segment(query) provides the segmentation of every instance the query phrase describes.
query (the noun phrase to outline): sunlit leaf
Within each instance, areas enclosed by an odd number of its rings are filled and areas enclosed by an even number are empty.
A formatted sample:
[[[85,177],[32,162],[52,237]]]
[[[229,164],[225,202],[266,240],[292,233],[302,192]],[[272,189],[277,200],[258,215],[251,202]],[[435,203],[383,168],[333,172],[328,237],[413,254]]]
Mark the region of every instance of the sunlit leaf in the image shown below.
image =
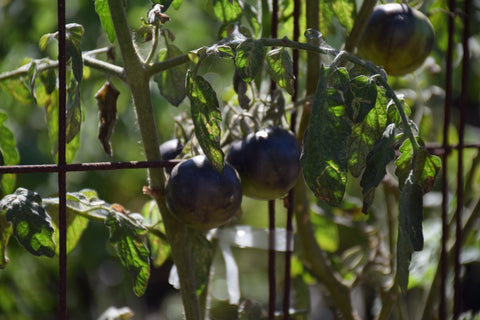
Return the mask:
[[[182,65],[170,68],[158,74],[154,78],[154,80],[157,84],[162,96],[174,106],[178,106],[183,100],[186,94],[185,79],[187,71],[187,64],[182,64]],[[158,55],[158,63],[182,54],[182,51],[174,45],[168,44],[167,48],[160,51]]]
[[[295,77],[293,73],[293,63],[291,58],[288,52],[285,48],[279,48],[271,51],[267,54],[266,59],[269,74],[278,85],[282,88],[286,89],[289,94],[294,95],[294,85]]]
[[[356,13],[355,8],[355,1],[351,0],[337,0],[330,2],[333,11],[340,24],[345,27],[346,31],[348,32],[352,29]]]
[[[4,211],[3,211],[1,212],[0,213],[0,269],[4,268],[7,264],[9,260],[7,254],[7,246],[11,235],[13,230],[12,225],[7,219],[5,213],[4,215]]]
[[[16,100],[25,105],[33,104],[34,102],[33,96],[30,93],[29,87],[25,82],[20,79],[7,79],[9,80],[0,81],[0,85],[5,91],[13,96]]]
[[[371,102],[366,103],[358,102],[357,106],[354,102],[358,97],[352,99],[350,110],[352,110],[352,117],[361,121],[353,125],[351,134],[348,138],[348,167],[353,176],[359,177],[365,167],[367,159],[367,155],[373,148],[375,143],[382,135],[387,123],[386,104],[386,99],[384,95],[376,95],[376,91],[370,99],[376,98],[376,105],[372,108],[369,106]],[[368,111],[367,115],[360,116],[361,113],[366,111],[367,109]],[[352,85],[352,91],[355,90]]]
[[[337,225],[329,219],[325,217],[315,213],[311,213],[311,221],[314,227],[315,237],[320,247],[324,250],[328,252],[334,252],[338,249],[339,245],[339,233]]]
[[[69,254],[77,245],[83,233],[88,226],[89,220],[85,215],[87,214],[105,217],[108,211],[101,206],[106,204],[96,197],[96,191],[86,189],[79,192],[68,193],[66,199],[67,210],[66,211],[66,236],[67,240],[66,249],[66,253]],[[57,197],[43,199],[43,202],[48,212],[51,216],[53,225],[55,228],[55,240],[58,244],[59,238],[59,199]],[[59,248],[57,247],[56,253],[59,254]]]
[[[5,126],[4,122],[8,119],[7,115],[3,113],[0,113],[0,148],[2,160],[2,165],[15,165],[19,163],[19,155],[17,150],[15,137],[11,130]],[[16,180],[16,174],[2,174],[1,177],[1,190],[4,195],[12,193],[14,191]]]
[[[127,270],[133,279],[134,285],[133,289],[136,296],[141,296],[145,293],[150,275],[149,258],[149,252],[142,240],[142,236],[146,233],[145,227],[130,217],[119,212],[111,210],[108,215],[105,223],[110,228],[110,241],[115,247],[122,264]]]
[[[220,146],[221,127],[220,126],[222,118],[216,94],[210,84],[202,77],[188,72],[187,77],[187,94],[191,102],[191,111],[192,117],[195,127],[195,134],[204,153],[215,168],[220,171],[223,171],[224,165],[224,154]]]
[[[242,13],[242,9],[237,0],[213,0],[213,4],[214,12],[218,19],[224,23],[232,22],[238,20]]]
[[[53,239],[54,227],[52,226],[51,219],[42,205],[42,200],[39,194],[23,188],[18,188],[15,193],[5,196],[0,202],[0,209],[5,212],[6,220],[12,223],[13,234],[20,244],[33,255],[53,257],[55,254],[55,243]]]
[[[236,50],[235,60],[235,64],[238,70],[240,77],[247,83],[253,80],[263,65],[264,53],[264,47],[261,41],[252,39],[247,39],[238,46]]]
[[[149,247],[153,265],[159,267],[164,264],[170,253],[170,246],[166,239],[165,229],[164,226],[159,209],[154,200],[148,202],[144,205],[141,213],[144,218],[144,224],[152,228],[149,231],[148,239],[149,241]]]
[[[113,22],[111,16],[108,4],[108,0],[95,0],[95,10],[99,17],[102,25],[108,36],[109,41],[112,43],[114,42],[116,38],[116,34],[113,26]]]
[[[244,16],[248,22],[253,31],[254,36],[255,35],[259,35],[260,32],[262,27],[259,21],[258,16],[258,15],[255,8],[249,3],[244,1],[243,6],[243,12]]]
[[[311,116],[309,124],[304,135],[304,149],[301,158],[304,176],[307,184],[317,197],[324,200],[331,205],[339,205],[343,198],[347,177],[347,147],[346,138],[350,133],[350,127],[344,118],[345,114],[345,107],[334,105],[335,99],[330,99],[329,95],[337,93],[333,90],[327,91],[327,70],[321,69],[319,80],[313,103]]]

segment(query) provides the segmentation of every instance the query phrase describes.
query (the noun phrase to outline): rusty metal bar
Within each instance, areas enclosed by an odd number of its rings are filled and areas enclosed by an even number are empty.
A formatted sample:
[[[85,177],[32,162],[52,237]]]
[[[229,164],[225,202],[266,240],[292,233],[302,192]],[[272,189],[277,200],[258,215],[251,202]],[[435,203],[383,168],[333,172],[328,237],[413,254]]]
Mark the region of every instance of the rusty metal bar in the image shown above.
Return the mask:
[[[469,46],[470,28],[471,0],[465,0],[463,10],[463,29],[462,44],[463,50],[460,99],[460,114],[459,137],[457,180],[457,196],[456,219],[455,257],[454,290],[454,309],[453,318],[458,319],[461,312],[462,301],[460,280],[461,264],[460,260],[462,247],[462,217],[464,201],[464,172],[463,168],[464,160],[464,139],[466,116],[466,108],[468,91],[470,50]]]
[[[440,267],[441,271],[440,290],[439,320],[447,320],[446,280],[448,271],[448,263],[447,254],[448,256],[447,240],[449,236],[448,223],[448,158],[449,152],[452,148],[449,144],[448,130],[451,120],[452,94],[452,86],[453,74],[452,70],[453,62],[453,40],[455,29],[453,13],[455,9],[455,0],[449,0],[449,5],[450,13],[448,16],[448,40],[446,58],[445,100],[444,113],[443,136],[443,143],[441,148],[430,149],[430,152],[434,151],[441,151],[443,164],[442,169],[442,210],[441,214],[442,220],[442,235],[441,244]]]
[[[67,319],[67,268],[66,239],[66,173],[65,169],[66,159],[66,64],[67,60],[66,53],[66,29],[65,0],[57,0],[58,44],[58,56],[59,66],[58,70],[59,84],[59,100],[58,121],[59,125],[58,132],[58,182],[59,204],[59,303],[58,318],[61,320]]]
[[[60,170],[67,172],[111,170],[128,169],[140,169],[158,167],[172,167],[179,163],[182,160],[169,160],[167,161],[140,161],[118,162],[103,162],[68,164],[63,165],[61,169],[59,165],[54,164],[32,165],[22,165],[0,166],[0,174],[7,173],[50,173],[59,172]]]

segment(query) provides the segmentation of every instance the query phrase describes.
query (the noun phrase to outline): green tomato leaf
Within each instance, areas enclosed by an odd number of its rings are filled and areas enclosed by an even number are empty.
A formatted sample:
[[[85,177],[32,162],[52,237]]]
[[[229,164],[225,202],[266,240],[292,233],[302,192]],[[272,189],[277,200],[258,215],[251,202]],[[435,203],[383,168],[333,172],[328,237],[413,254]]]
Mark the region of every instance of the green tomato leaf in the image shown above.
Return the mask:
[[[254,35],[259,35],[261,31],[262,27],[259,21],[258,13],[257,12],[254,6],[247,2],[243,2],[243,12],[244,16],[252,29]]]
[[[11,235],[13,230],[12,225],[7,219],[5,213],[4,215],[4,211],[3,211],[1,212],[0,213],[0,269],[1,269],[5,268],[9,260],[7,254],[7,246]]]
[[[105,219],[108,211],[101,206],[106,206],[105,202],[98,199],[96,192],[92,190],[86,189],[79,192],[69,193],[67,194],[66,203],[67,207],[66,216],[66,226],[67,224],[66,234],[67,242],[66,251],[68,255],[77,245],[84,231],[88,227],[89,220],[86,216],[87,214],[91,216],[95,215]],[[43,202],[51,216],[53,225],[55,228],[55,240],[58,244],[59,238],[59,200],[57,196],[53,198],[47,198],[43,199]],[[57,246],[56,254],[59,254],[59,250]]]
[[[395,140],[395,124],[390,124],[385,130],[381,138],[377,140],[372,150],[368,154],[366,158],[366,167],[361,179],[360,184],[364,197],[362,212],[367,213],[369,208],[373,201],[374,189],[380,184],[386,173],[386,167],[390,162],[394,160],[395,156],[394,144]]]
[[[25,105],[30,105],[35,103],[34,98],[31,94],[28,85],[21,79],[7,79],[9,80],[0,81],[0,86],[16,100]]]
[[[152,229],[149,230],[148,239],[149,247],[153,265],[159,267],[164,264],[168,257],[170,253],[170,246],[166,239],[165,227],[164,226],[159,209],[155,201],[151,200],[144,205],[141,213],[144,218],[144,224]]]
[[[285,48],[279,48],[271,51],[267,54],[266,59],[267,64],[268,68],[267,69],[270,75],[277,84],[282,88],[286,89],[287,92],[292,95],[294,94],[294,85],[295,77],[293,73],[293,63],[291,58],[288,52]]]
[[[145,293],[150,275],[149,258],[149,252],[142,239],[146,232],[146,228],[142,224],[128,216],[116,211],[110,210],[105,223],[110,228],[110,242],[114,245],[122,264],[127,270],[133,279],[134,285],[133,289],[136,296],[141,296]]]
[[[238,1],[239,0],[213,0],[213,6],[214,12],[218,19],[224,23],[232,22],[239,20],[242,13],[242,9]]]
[[[240,44],[236,49],[235,64],[241,78],[247,83],[252,81],[260,70],[263,64],[264,54],[264,47],[261,41],[252,39],[247,39]]]
[[[384,95],[376,95],[376,89],[375,91],[376,103],[374,108],[369,108],[366,116],[362,116],[361,122],[353,124],[352,132],[347,141],[348,145],[348,167],[353,176],[357,177],[360,176],[366,164],[367,159],[367,155],[372,149],[375,143],[382,135],[385,129],[387,123],[386,104],[386,99]],[[358,115],[362,110],[362,102],[355,106],[355,102],[351,103],[352,108],[357,115],[355,118],[359,119]],[[355,101],[355,98],[351,101]]]
[[[81,104],[80,87],[80,83],[72,79],[71,85],[67,88],[68,94],[66,116],[66,141],[67,143],[71,142],[80,131],[82,118]]]
[[[397,248],[397,278],[400,288],[405,293],[408,287],[409,267],[411,260],[412,253],[416,250],[421,250],[423,247],[423,234],[422,230],[423,208],[422,190],[420,186],[416,184],[410,179],[408,179],[402,190],[399,201],[399,220]]]
[[[76,81],[80,83],[83,77],[83,60],[81,48],[81,43],[84,30],[83,26],[79,24],[72,23],[66,25],[66,49],[67,59],[71,59],[73,73]]]
[[[382,113],[386,113],[383,110],[386,110],[386,100],[382,94],[383,99],[379,101],[377,99],[377,87],[374,81],[372,81],[369,77],[363,76],[359,76],[354,78],[350,82],[350,92],[349,99],[347,104],[350,115],[351,120],[355,123],[359,123],[363,121],[367,114],[379,103],[382,104],[379,106],[382,110],[383,108]],[[387,117],[383,117],[385,122]]]
[[[108,0],[95,0],[95,10],[99,17],[102,25],[108,36],[109,41],[112,43],[115,41],[116,37],[115,31],[113,26],[113,22],[111,16],[108,4]]]
[[[331,97],[336,94],[336,90],[327,90],[327,84],[328,70],[321,68],[319,80],[312,107],[312,111],[310,121],[304,135],[304,149],[301,158],[304,176],[307,184],[317,197],[324,200],[331,205],[337,206],[341,203],[344,194],[347,177],[347,146],[346,139],[350,132],[350,127],[348,123],[345,119],[345,107],[341,105],[336,105],[336,100]]]
[[[191,113],[195,128],[195,133],[201,147],[207,157],[214,167],[219,171],[223,171],[224,165],[224,154],[221,148],[220,143],[221,129],[220,125],[222,119],[216,94],[212,87],[203,77],[193,74],[190,70],[187,74],[187,94],[191,102]]]
[[[10,129],[6,127],[4,123],[8,118],[6,114],[0,112],[0,155],[2,159],[2,165],[15,165],[19,163],[19,156],[16,145],[16,141],[14,135]],[[3,194],[9,194],[13,192],[15,187],[16,179],[15,174],[4,174],[0,175],[1,179],[1,190]]]
[[[183,64],[182,65],[168,69],[154,76],[154,80],[157,84],[161,95],[174,106],[178,106],[182,102],[186,95],[185,78],[187,71],[187,65]],[[160,51],[158,55],[158,63],[182,54],[182,51],[174,45],[168,44],[167,48]]]
[[[51,219],[42,205],[42,200],[39,194],[23,188],[18,188],[15,193],[5,196],[0,202],[0,211],[5,212],[6,220],[11,222],[14,236],[23,247],[32,254],[38,256],[44,256],[53,257],[55,254],[55,243],[53,239],[54,227],[52,226]]]
[[[338,0],[330,2],[331,8],[333,10],[334,14],[340,23],[346,30],[348,33],[353,28],[354,20],[356,15],[355,6],[355,1],[351,0]]]

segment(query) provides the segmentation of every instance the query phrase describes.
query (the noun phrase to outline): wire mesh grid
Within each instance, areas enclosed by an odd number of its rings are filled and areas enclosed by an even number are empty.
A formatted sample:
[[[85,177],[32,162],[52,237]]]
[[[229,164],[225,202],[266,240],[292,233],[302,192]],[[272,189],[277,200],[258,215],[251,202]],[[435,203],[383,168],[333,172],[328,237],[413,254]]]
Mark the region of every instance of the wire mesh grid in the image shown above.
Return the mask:
[[[116,170],[143,168],[172,167],[178,163],[174,160],[164,161],[141,161],[78,163],[70,164],[66,163],[66,68],[67,62],[65,37],[66,33],[65,0],[57,0],[58,38],[58,57],[59,105],[58,122],[59,126],[58,135],[58,164],[18,165],[0,167],[0,173],[15,173],[20,174],[45,172],[58,174],[59,220],[59,277],[58,300],[58,320],[67,319],[67,265],[66,242],[66,194],[66,177],[68,172],[83,171]],[[460,314],[461,297],[460,292],[460,259],[462,238],[463,178],[463,165],[464,161],[463,152],[466,148],[480,149],[479,144],[465,144],[464,139],[466,118],[465,109],[469,68],[469,55],[463,55],[462,66],[459,128],[459,143],[454,145],[450,143],[447,132],[451,121],[452,92],[453,76],[452,68],[453,62],[453,40],[455,15],[451,14],[449,20],[449,38],[446,62],[445,99],[443,139],[443,145],[426,145],[430,152],[442,156],[443,163],[442,188],[443,201],[442,206],[442,226],[441,279],[440,289],[441,293],[438,318],[447,320],[446,300],[448,264],[447,250],[448,226],[447,178],[448,160],[452,150],[457,150],[457,191],[458,200],[456,206],[455,222],[454,279],[454,303],[453,318],[457,319]],[[469,25],[472,0],[464,0],[462,9],[464,25],[463,34],[463,52],[469,52],[469,41],[470,34]],[[450,0],[449,5],[451,13],[456,11],[456,4],[454,0]],[[275,280],[271,280],[270,291],[275,291],[274,284]],[[287,301],[285,313],[288,318],[288,303]],[[285,264],[289,264],[290,255],[288,255]],[[269,273],[274,273],[276,269],[272,268]],[[274,211],[270,202],[271,214]],[[288,201],[293,201],[291,194]],[[293,204],[288,207],[293,209]]]

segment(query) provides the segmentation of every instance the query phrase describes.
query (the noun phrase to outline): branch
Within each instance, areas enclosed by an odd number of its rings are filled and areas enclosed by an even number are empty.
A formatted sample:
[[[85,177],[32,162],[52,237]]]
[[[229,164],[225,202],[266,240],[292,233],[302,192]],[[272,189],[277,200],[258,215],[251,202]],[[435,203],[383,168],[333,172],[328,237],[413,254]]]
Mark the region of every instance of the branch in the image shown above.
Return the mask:
[[[126,78],[132,94],[139,127],[141,133],[145,154],[148,161],[162,160],[159,148],[158,130],[156,126],[150,89],[150,75],[147,71],[147,67],[142,61],[133,44],[123,0],[108,0],[110,11],[125,67]],[[168,239],[171,246],[173,261],[177,267],[186,319],[191,320],[198,320],[202,319],[199,301],[196,293],[195,266],[191,251],[191,240],[189,236],[190,232],[187,227],[171,215],[166,206],[163,192],[165,181],[165,176],[162,168],[152,168],[148,170],[150,188],[158,194],[156,201],[161,213]]]

